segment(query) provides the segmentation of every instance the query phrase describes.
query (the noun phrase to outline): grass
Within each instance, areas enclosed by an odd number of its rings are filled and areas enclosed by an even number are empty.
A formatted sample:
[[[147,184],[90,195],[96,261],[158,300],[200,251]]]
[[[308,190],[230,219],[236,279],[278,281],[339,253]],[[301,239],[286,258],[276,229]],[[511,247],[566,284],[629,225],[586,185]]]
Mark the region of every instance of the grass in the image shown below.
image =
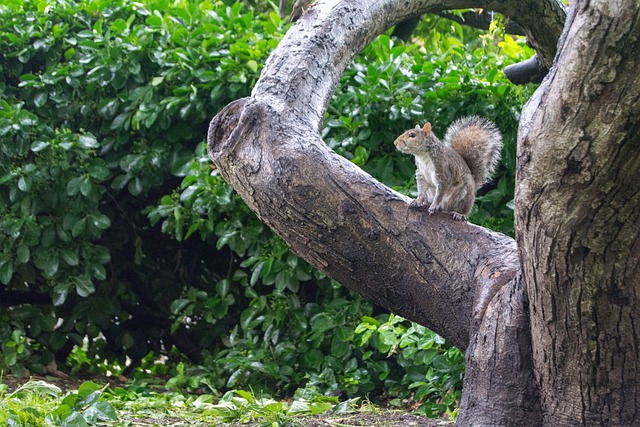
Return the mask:
[[[81,427],[138,426],[199,427],[220,426],[267,427],[319,427],[324,426],[347,427],[364,426],[375,427],[412,426],[420,427],[435,426],[437,422],[405,413],[391,412],[377,407],[367,400],[358,406],[358,398],[340,402],[337,397],[328,397],[311,388],[298,390],[291,400],[279,401],[258,395],[252,391],[238,390],[230,391],[218,399],[212,395],[204,394],[199,396],[168,391],[157,391],[153,386],[143,383],[131,383],[124,387],[102,386],[90,381],[80,383],[76,390],[64,391],[53,383],[41,380],[31,380],[21,385],[14,384],[15,390],[11,391],[0,375],[0,425],[11,427]]]
[[[90,381],[82,383],[78,389],[64,394],[59,387],[41,380],[31,380],[20,386],[15,391],[9,392],[6,384],[0,385],[0,423],[10,427],[27,426],[32,427],[47,426],[84,427],[108,421],[117,421],[118,417],[114,408],[102,395],[106,388]]]
[[[52,412],[60,398],[62,394],[61,389],[54,385],[41,381],[30,381],[9,394],[7,384],[0,384],[0,425],[7,426],[46,426],[45,420],[46,414]]]

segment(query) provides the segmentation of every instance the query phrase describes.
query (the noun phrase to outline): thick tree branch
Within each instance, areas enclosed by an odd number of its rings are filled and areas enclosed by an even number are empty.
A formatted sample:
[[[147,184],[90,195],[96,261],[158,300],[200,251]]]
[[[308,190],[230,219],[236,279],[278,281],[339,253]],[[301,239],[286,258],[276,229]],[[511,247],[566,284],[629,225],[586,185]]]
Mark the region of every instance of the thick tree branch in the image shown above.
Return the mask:
[[[394,24],[420,14],[444,9],[442,1],[415,1],[382,0],[367,2],[352,0],[319,1],[291,29],[268,60],[251,97],[233,102],[212,120],[208,136],[208,151],[221,174],[237,191],[253,211],[282,237],[294,251],[322,271],[374,302],[398,314],[427,326],[460,348],[470,347],[467,357],[479,389],[498,390],[522,384],[503,400],[491,404],[494,411],[503,416],[490,418],[525,426],[537,425],[539,417],[530,416],[539,406],[537,390],[529,387],[533,379],[525,296],[519,277],[520,263],[514,240],[468,223],[453,220],[446,214],[428,215],[426,210],[408,208],[408,198],[382,185],[349,161],[337,155],[324,144],[319,133],[327,106],[343,72],[355,55],[375,37]],[[459,1],[446,2],[446,8],[493,7],[509,16],[526,12],[520,2]],[[486,396],[479,399],[470,396],[463,405],[467,420],[490,404]],[[542,16],[541,8],[557,3],[552,0],[524,2],[534,16]],[[556,14],[553,18],[535,24],[540,28],[561,28],[562,19]],[[546,57],[555,53],[555,41],[547,37],[540,42]],[[504,335],[491,353],[488,338],[497,334]],[[520,361],[517,371],[510,372],[513,360]],[[502,373],[502,378],[492,375],[492,368]],[[476,425],[492,425],[484,418]]]
[[[517,273],[518,265],[513,239],[466,223],[452,220],[445,213],[429,216],[426,210],[410,209],[407,198],[380,184],[356,166],[331,151],[314,131],[287,127],[289,122],[268,105],[249,98],[235,102],[213,120],[209,137],[211,155],[223,176],[238,192],[252,209],[290,245],[292,249],[322,271],[380,305],[408,318],[428,326],[462,349],[467,345],[472,316],[480,317],[494,294]],[[478,310],[473,313],[474,299]]]
[[[563,27],[565,15],[563,7],[557,0],[497,1],[457,0],[444,2],[440,0],[418,0],[409,2],[396,0],[365,2],[353,0],[329,0],[317,2],[315,7],[308,10],[297,24],[291,28],[278,47],[278,51],[286,54],[271,55],[251,96],[256,99],[271,105],[279,112],[289,109],[291,113],[309,120],[306,124],[312,128],[319,129],[329,102],[343,72],[357,54],[377,36],[398,22],[426,13],[450,9],[473,8],[487,8],[504,14],[520,23],[527,32],[531,44],[538,52],[540,62],[548,68],[551,64],[556,50],[557,41]]]
[[[288,34],[268,61],[251,98],[235,101],[212,121],[208,138],[210,155],[223,175],[264,222],[271,226],[295,251],[321,270],[380,305],[408,318],[429,326],[460,348],[466,348],[475,299],[481,313],[499,287],[516,274],[518,267],[513,241],[507,237],[464,223],[451,221],[444,215],[429,216],[425,211],[409,209],[407,198],[383,186],[350,162],[332,152],[321,139],[318,133],[327,104],[344,69],[370,40],[393,23],[425,9],[425,2],[415,2],[399,11],[385,6],[385,2],[334,1],[312,8]],[[482,289],[475,288],[482,281]]]

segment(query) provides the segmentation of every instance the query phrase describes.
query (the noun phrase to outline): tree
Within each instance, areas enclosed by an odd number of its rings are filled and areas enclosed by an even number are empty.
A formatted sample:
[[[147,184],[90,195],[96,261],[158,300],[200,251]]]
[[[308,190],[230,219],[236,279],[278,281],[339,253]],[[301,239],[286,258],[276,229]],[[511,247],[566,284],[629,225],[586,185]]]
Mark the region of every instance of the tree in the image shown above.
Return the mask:
[[[481,7],[496,10],[517,21],[524,28],[542,63],[554,67],[523,110],[519,131],[515,206],[516,240],[446,216],[408,208],[407,198],[389,189],[326,147],[317,133],[338,78],[354,55],[376,36],[394,24],[415,15],[445,8],[443,1],[332,1],[318,3],[293,27],[269,59],[251,97],[232,102],[212,120],[208,136],[209,152],[221,173],[265,223],[274,229],[298,254],[335,279],[394,312],[428,326],[466,352],[467,368],[459,425],[630,425],[640,422],[639,331],[640,183],[635,174],[640,168],[640,117],[637,106],[640,95],[640,62],[636,61],[640,42],[640,4],[632,0],[611,2],[604,0],[574,1],[566,19],[561,5],[551,0],[521,2],[463,1],[447,2],[446,8]]]

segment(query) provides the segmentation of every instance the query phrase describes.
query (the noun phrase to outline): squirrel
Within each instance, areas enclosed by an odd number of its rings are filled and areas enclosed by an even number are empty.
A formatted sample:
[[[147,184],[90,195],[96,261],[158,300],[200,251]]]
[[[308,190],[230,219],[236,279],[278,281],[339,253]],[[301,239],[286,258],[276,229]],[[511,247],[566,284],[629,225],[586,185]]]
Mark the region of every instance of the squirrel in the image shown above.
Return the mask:
[[[399,151],[415,156],[418,197],[410,203],[410,207],[420,207],[429,203],[429,214],[439,211],[450,212],[455,220],[466,220],[474,204],[476,191],[489,180],[500,158],[502,145],[502,136],[494,123],[476,116],[460,118],[452,124],[447,131],[443,143],[432,132],[431,125],[428,121],[422,128],[418,125],[413,129],[406,131],[395,140],[394,144]]]

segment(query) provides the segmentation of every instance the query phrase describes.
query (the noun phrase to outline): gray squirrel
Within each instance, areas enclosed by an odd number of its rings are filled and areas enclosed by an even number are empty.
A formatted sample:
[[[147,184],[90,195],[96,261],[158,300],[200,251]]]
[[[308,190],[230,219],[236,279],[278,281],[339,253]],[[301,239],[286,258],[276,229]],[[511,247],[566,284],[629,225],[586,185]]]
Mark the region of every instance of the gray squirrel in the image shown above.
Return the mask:
[[[475,199],[476,191],[489,180],[500,158],[503,138],[494,123],[476,116],[460,118],[450,126],[442,143],[433,133],[429,121],[422,128],[418,125],[413,129],[407,130],[395,140],[394,144],[399,151],[415,156],[418,197],[411,202],[411,207],[420,207],[429,204],[429,214],[439,211],[450,212],[455,220],[466,220],[472,209]]]

